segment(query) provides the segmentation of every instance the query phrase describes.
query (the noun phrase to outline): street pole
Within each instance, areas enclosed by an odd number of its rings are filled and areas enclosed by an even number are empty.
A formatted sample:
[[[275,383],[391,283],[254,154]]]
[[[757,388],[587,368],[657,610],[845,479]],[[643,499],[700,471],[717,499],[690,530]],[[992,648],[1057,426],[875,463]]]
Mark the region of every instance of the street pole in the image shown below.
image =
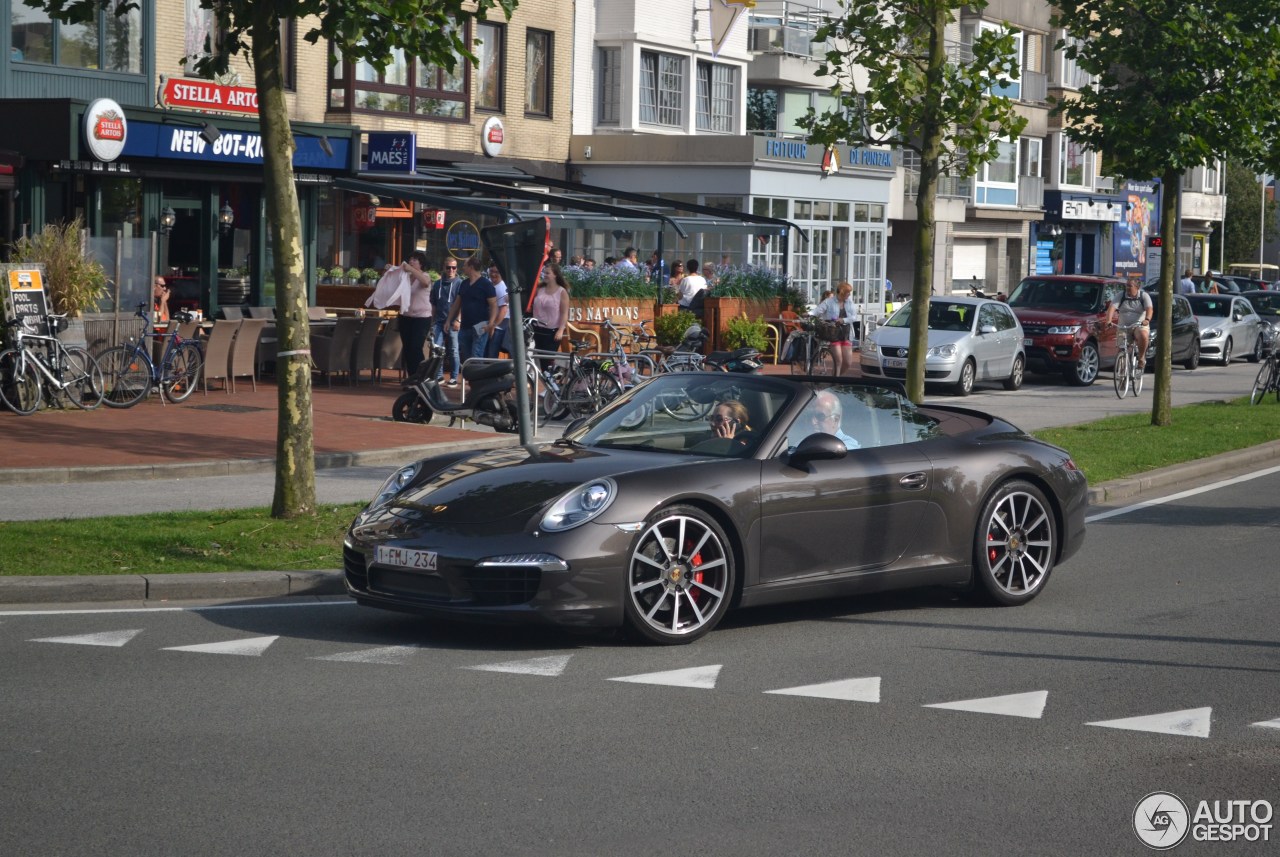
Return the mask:
[[[1260,196],[1260,226],[1259,263],[1258,280],[1264,279],[1262,275],[1264,258],[1263,258],[1265,242],[1265,220],[1266,196],[1265,191],[1266,187],[1265,174],[1259,174],[1261,191]]]
[[[521,281],[515,251],[515,234],[507,230],[503,235],[503,248],[508,279],[510,324],[509,335],[512,340],[513,367],[517,405],[520,445],[530,445],[533,441],[533,436],[530,403],[526,367],[526,353],[523,323],[523,301],[524,285]]]

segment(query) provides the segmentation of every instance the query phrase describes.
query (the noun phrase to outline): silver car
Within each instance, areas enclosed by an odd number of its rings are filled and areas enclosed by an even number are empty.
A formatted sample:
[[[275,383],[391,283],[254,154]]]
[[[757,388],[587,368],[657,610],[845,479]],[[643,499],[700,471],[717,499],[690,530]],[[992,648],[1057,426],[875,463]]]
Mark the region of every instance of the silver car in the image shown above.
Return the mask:
[[[1024,335],[1018,320],[1007,305],[999,301],[970,297],[934,297],[929,303],[928,346],[925,361],[925,384],[950,384],[957,395],[967,395],[978,381],[1000,380],[1009,391],[1021,387],[1025,368]],[[864,377],[905,379],[913,304],[909,303],[896,311],[861,343],[861,370]]]
[[[1265,344],[1262,332],[1262,321],[1246,298],[1228,294],[1194,294],[1186,296],[1198,321],[1200,331],[1201,353],[1204,359],[1220,360],[1226,366],[1236,355],[1245,354],[1251,362],[1257,362],[1262,358]]]

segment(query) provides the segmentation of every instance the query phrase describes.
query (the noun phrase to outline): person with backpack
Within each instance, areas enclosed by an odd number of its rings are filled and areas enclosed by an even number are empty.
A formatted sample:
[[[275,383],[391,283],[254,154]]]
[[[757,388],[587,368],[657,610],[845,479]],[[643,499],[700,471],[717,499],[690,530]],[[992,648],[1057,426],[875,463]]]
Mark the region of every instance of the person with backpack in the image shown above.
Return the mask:
[[[1150,295],[1140,288],[1141,282],[1136,278],[1132,278],[1127,281],[1124,294],[1108,308],[1106,320],[1107,325],[1115,324],[1117,317],[1121,326],[1137,325],[1131,328],[1136,343],[1140,370],[1145,368],[1145,361],[1150,335],[1150,323],[1153,313],[1153,305]]]

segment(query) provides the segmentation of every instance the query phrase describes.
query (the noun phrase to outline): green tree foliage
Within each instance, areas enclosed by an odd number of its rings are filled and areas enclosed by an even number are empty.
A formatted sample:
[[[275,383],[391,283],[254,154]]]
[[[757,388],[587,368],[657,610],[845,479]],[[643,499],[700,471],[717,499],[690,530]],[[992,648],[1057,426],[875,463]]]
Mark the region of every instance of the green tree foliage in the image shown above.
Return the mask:
[[[1059,3],[1052,24],[1076,38],[1063,51],[1095,80],[1055,106],[1071,136],[1103,155],[1105,172],[1116,177],[1159,178],[1163,183],[1161,229],[1171,236],[1177,212],[1179,180],[1185,171],[1221,157],[1260,169],[1275,161],[1275,125],[1280,122],[1280,32],[1276,4],[1247,0],[1081,0]],[[1168,425],[1171,419],[1170,384],[1171,297],[1178,259],[1169,241],[1162,259],[1156,381],[1151,417],[1153,425]]]
[[[1257,173],[1242,164],[1232,162],[1227,164],[1226,177],[1226,209],[1224,221],[1225,239],[1223,246],[1224,263],[1227,267],[1233,263],[1256,263],[1259,258],[1259,245],[1261,237],[1262,221],[1265,213],[1266,239],[1273,239],[1276,235],[1276,201],[1268,198],[1264,205],[1262,201],[1262,186]]]
[[[279,352],[290,356],[277,361],[279,385],[276,480],[271,514],[282,518],[315,512],[314,456],[306,282],[304,276],[301,219],[292,166],[294,144],[284,95],[280,41],[280,23],[291,19],[312,27],[303,37],[314,44],[326,39],[345,59],[364,60],[383,70],[397,48],[410,56],[454,70],[458,55],[473,63],[477,60],[464,37],[468,20],[485,18],[491,10],[500,10],[509,20],[518,0],[275,0],[200,0],[200,6],[213,12],[218,37],[194,63],[196,73],[209,76],[226,72],[231,57],[246,55],[255,71],[264,154],[264,177],[267,218],[274,249]],[[93,21],[100,8],[121,13],[139,7],[137,0],[22,0],[29,7],[42,8],[61,21],[83,23]]]
[[[984,29],[969,46],[947,41],[946,30],[956,22],[960,9],[985,9],[985,0],[839,0],[839,11],[820,28],[814,41],[829,44],[818,76],[832,76],[836,107],[819,115],[812,112],[800,121],[811,141],[822,144],[886,145],[916,153],[920,163],[912,300],[927,311],[934,271],[935,205],[939,177],[950,174],[967,177],[997,157],[1001,145],[1011,145],[1026,124],[1008,98],[992,93],[1016,79],[1018,71],[1012,35]],[[913,402],[923,400],[928,312],[913,313],[906,389]]]

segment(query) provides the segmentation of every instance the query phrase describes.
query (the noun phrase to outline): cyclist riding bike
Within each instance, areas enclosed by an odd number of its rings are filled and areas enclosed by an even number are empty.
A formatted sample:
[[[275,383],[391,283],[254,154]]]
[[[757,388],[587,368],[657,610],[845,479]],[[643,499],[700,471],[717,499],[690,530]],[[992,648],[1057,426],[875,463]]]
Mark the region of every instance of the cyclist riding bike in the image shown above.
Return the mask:
[[[1130,330],[1136,344],[1140,371],[1145,368],[1145,360],[1150,337],[1150,323],[1153,313],[1153,305],[1150,295],[1141,290],[1139,281],[1131,278],[1126,285],[1125,292],[1118,301],[1110,306],[1107,311],[1106,324],[1110,325],[1115,324],[1117,316],[1121,327],[1133,326]],[[1123,349],[1126,343],[1122,341],[1117,343],[1118,348]]]

